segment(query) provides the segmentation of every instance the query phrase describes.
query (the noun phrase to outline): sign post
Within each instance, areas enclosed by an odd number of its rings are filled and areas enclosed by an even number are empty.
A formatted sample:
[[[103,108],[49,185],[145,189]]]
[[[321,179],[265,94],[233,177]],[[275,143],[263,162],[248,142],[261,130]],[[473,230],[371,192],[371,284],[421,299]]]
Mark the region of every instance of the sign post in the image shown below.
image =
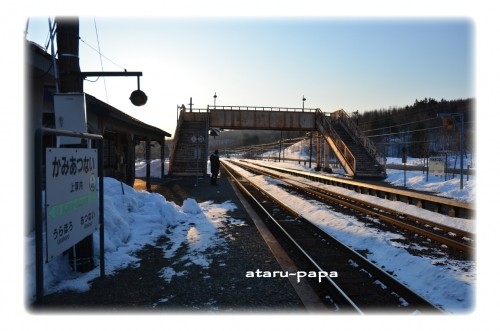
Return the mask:
[[[102,136],[93,134],[45,128],[41,128],[36,131],[35,140],[35,231],[35,243],[36,303],[40,305],[43,301],[43,264],[60,254],[72,244],[99,229],[100,241],[100,277],[105,278],[104,257],[104,199],[103,195],[104,183]],[[44,135],[72,137],[94,140],[97,144],[97,149],[51,148],[43,150],[42,145]],[[41,170],[45,152],[45,161],[45,173]],[[45,205],[43,199],[44,193],[46,197]]]
[[[463,190],[463,183],[464,161],[464,113],[440,113],[437,115],[442,117],[444,126],[448,129],[452,129],[454,125],[453,124],[453,118],[458,117],[460,124],[460,156],[461,154],[460,161],[460,189]]]
[[[404,146],[402,149],[402,162],[404,166],[404,187],[406,187],[406,169],[407,157],[407,153],[406,155],[407,150]]]

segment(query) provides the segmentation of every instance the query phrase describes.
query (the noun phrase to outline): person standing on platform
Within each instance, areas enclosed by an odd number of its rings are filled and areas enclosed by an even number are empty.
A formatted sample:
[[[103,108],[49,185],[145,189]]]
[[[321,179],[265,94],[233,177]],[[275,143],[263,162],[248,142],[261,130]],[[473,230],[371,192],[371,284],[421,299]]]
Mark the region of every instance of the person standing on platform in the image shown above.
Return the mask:
[[[211,185],[217,185],[217,179],[219,172],[220,168],[220,164],[218,150],[215,150],[214,153],[212,153],[210,157],[211,173]]]

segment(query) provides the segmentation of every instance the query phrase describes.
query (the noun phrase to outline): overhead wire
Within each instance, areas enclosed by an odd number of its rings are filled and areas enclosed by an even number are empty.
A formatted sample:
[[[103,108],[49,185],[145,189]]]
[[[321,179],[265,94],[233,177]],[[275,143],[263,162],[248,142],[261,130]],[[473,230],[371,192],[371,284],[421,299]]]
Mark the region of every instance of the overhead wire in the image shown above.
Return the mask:
[[[53,36],[56,32],[54,28],[54,32],[49,26],[49,30],[46,37],[45,42],[45,52],[47,52]],[[55,27],[55,23],[54,21],[54,25]],[[49,19],[50,21],[50,18]]]
[[[97,49],[88,43],[80,37],[79,36],[79,40],[86,45],[91,49],[93,50],[105,59],[107,60],[118,67],[119,67],[125,71],[127,70],[127,69],[120,65],[115,62],[104,55]]]
[[[411,122],[399,124],[385,127],[377,128],[366,130],[365,130],[362,132],[366,134],[368,132],[382,130],[398,127],[405,126],[418,123],[430,121],[435,120],[437,119],[432,117],[430,118]]]
[[[392,114],[389,116],[392,118],[402,117],[406,117],[408,115],[403,111],[407,109],[403,108],[398,108],[394,107],[396,108],[383,109],[379,111],[384,112],[396,112]],[[431,111],[437,107],[436,105],[433,105],[428,108],[421,108],[413,109],[412,111],[412,115],[416,115],[424,113]],[[371,124],[382,121],[385,121],[386,119],[385,115],[384,115],[380,118],[373,119],[369,121],[364,122],[361,124]],[[410,108],[414,106],[406,106]]]
[[[94,16],[94,26],[96,35],[97,43],[97,49],[89,43],[79,36],[79,40],[85,45],[98,54],[99,54],[101,67],[101,71],[104,71],[103,61],[103,57],[105,59],[114,65],[120,68],[125,71],[127,71],[127,69],[109,58],[102,53],[100,43],[99,35],[96,20]],[[109,104],[107,87],[105,78],[103,77],[105,91],[106,95],[106,99]],[[98,81],[101,77],[97,77],[95,80],[91,80],[87,78],[85,78],[85,80],[93,83]]]
[[[264,151],[268,152],[274,148],[278,148],[280,144],[280,140],[262,144],[245,146],[237,147],[229,149],[230,152],[235,153],[244,153],[258,151]],[[307,137],[303,136],[302,137],[292,138],[285,139],[281,141],[281,145],[285,147],[282,148],[284,148],[288,147],[286,145],[290,146],[299,141],[307,139]]]
[[[96,36],[98,47],[100,57],[101,71],[104,71],[102,58],[103,56],[101,51],[99,38],[97,26],[96,21],[94,16],[94,24],[96,35]],[[106,81],[104,77],[103,78],[104,85],[106,97],[106,102],[109,103],[108,96]]]
[[[409,133],[423,131],[427,131],[439,129],[442,129],[443,127],[442,125],[434,127],[404,131],[402,131],[396,132],[383,134],[373,135],[366,135],[367,138],[371,138],[378,137],[387,136],[404,134]],[[474,122],[465,122],[464,125],[469,125]],[[412,123],[408,123],[401,125],[397,125],[400,126],[406,125],[408,124],[412,124],[416,122],[410,122]],[[365,133],[369,131],[363,131]]]
[[[365,122],[359,124],[361,125],[372,125],[377,122],[386,121],[389,115],[392,119],[399,118],[403,117],[403,118],[407,116],[406,110],[413,108],[412,110],[412,116],[431,112],[439,108],[439,103],[443,103],[443,98],[442,101],[437,102],[437,104],[426,104],[427,107],[419,107],[415,108],[414,106],[410,106],[394,108],[384,109],[380,110],[381,112],[385,112],[385,114],[381,115],[381,118],[376,118]],[[435,119],[435,117],[430,117],[429,120]],[[389,112],[393,112],[392,114],[388,115]],[[429,101],[434,99],[431,98]],[[457,99],[460,100],[462,99]]]
[[[379,137],[386,136],[397,135],[415,132],[424,131],[428,131],[437,129],[441,129],[443,127],[442,125],[437,127],[427,128],[421,129],[411,130],[400,132],[389,133],[385,134],[373,135],[367,136],[367,138]]]

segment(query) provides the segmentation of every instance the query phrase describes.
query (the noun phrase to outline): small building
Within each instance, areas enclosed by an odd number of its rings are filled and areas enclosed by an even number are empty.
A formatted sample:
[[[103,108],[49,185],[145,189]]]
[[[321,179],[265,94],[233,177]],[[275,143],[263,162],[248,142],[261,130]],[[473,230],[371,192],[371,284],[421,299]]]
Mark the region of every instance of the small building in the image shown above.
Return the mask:
[[[111,106],[89,94],[83,94],[85,101],[87,132],[103,136],[103,154],[104,176],[115,178],[133,187],[135,179],[135,146],[143,140],[146,144],[146,162],[150,161],[149,147],[152,142],[157,142],[161,147],[161,158],[164,165],[165,157],[165,139],[172,136],[167,132],[142,122]],[[34,188],[35,168],[28,166],[35,164],[36,131],[40,128],[56,128],[56,119],[54,107],[54,97],[56,90],[54,67],[57,63],[42,47],[30,41],[26,41],[25,56],[25,101],[25,133],[26,149],[25,153],[26,171],[26,200],[29,201],[34,198],[33,193]],[[34,210],[28,210],[26,230],[31,232],[34,228]],[[42,148],[56,146],[56,138],[48,135],[43,137]],[[150,187],[150,178],[146,178],[147,187]],[[166,174],[166,170],[162,169],[161,177]]]
[[[89,133],[102,135],[104,139],[104,176],[117,178],[127,184],[132,186],[135,179],[135,146],[142,141],[146,142],[146,159],[148,159],[148,147],[153,142],[157,142],[161,147],[161,159],[165,161],[165,137],[171,137],[171,134],[132,117],[89,94],[84,94],[86,107],[87,129]],[[27,100],[25,112],[26,124],[27,153],[28,158],[33,158],[34,152],[34,143],[35,132],[39,127],[56,128],[54,105],[54,96],[56,92],[52,57],[41,47],[35,43],[26,40],[26,92]],[[43,146],[51,147],[55,143],[55,139],[49,136],[44,138]],[[162,169],[162,177],[167,172]]]

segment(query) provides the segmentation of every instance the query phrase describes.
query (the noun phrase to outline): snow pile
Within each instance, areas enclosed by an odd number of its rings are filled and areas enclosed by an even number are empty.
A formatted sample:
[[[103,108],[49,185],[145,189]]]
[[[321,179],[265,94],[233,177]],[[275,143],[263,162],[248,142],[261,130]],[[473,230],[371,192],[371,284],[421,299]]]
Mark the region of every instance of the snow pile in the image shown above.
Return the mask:
[[[161,159],[155,159],[150,161],[150,176],[154,178],[160,178],[161,174]],[[146,176],[146,172],[147,162],[144,160],[137,160],[135,163],[135,176],[138,178],[145,178]],[[164,163],[164,174],[168,174],[169,161],[167,158]]]
[[[426,248],[416,243],[411,242],[411,236],[406,236],[409,241],[400,241],[406,237],[400,234],[380,230],[364,222],[358,221],[356,217],[345,215],[340,212],[334,211],[330,206],[313,201],[308,201],[287,192],[286,185],[276,185],[277,180],[260,175],[254,175],[238,167],[229,165],[234,169],[248,177],[258,187],[291,206],[295,211],[333,237],[355,250],[360,251],[366,251],[368,259],[392,274],[400,281],[405,284],[418,294],[449,313],[462,313],[470,311],[475,305],[474,298],[476,279],[476,265],[474,261],[454,259],[449,257],[444,253],[437,252],[433,255],[425,254],[418,256],[410,254],[407,249],[425,252]],[[471,221],[445,217],[449,225],[458,225],[462,228],[470,228],[465,225]],[[373,219],[374,224],[380,220]]]
[[[422,171],[407,171],[388,169],[385,181],[397,187],[404,187],[415,190],[427,192],[441,196],[470,203],[476,203],[476,175],[468,176],[464,175],[463,180],[463,189],[460,188],[460,174],[455,174],[454,178],[444,180],[444,176],[422,173]],[[316,163],[312,162],[312,169],[308,165],[299,164],[296,162],[286,162],[258,161],[252,160],[252,162],[265,165],[268,164],[280,167],[285,167],[291,169],[319,173],[314,169]],[[336,176],[346,173],[341,169],[333,169],[334,174],[320,173],[324,176]],[[401,160],[397,161],[393,159],[388,159],[387,163],[401,164]],[[408,159],[413,164],[418,164],[420,159]]]
[[[420,171],[406,171],[406,183],[404,172],[400,170],[394,170],[388,169],[387,174],[388,176],[385,181],[390,183],[395,186],[405,186],[410,189],[429,192],[437,195],[462,201],[464,202],[475,203],[476,199],[476,183],[475,176],[463,177],[463,188],[460,190],[460,175],[457,175],[453,178],[445,180],[443,176],[429,174],[428,176]]]
[[[187,263],[193,263],[207,268],[212,261],[205,255],[207,250],[217,245],[223,247],[225,239],[219,235],[218,228],[226,221],[235,224],[242,224],[226,216],[227,212],[237,207],[231,203],[215,204],[209,201],[199,204],[194,199],[186,199],[181,207],[167,200],[160,194],[138,191],[112,178],[104,178],[105,270],[107,275],[130,265],[138,266],[139,260],[133,254],[147,244],[154,245],[156,240],[161,236],[166,234],[171,243],[171,248],[164,254],[167,258],[175,255],[179,247],[184,243],[188,243],[188,254],[181,258]],[[68,262],[68,256],[60,255],[44,265],[44,293],[48,294],[67,290],[84,292],[90,289],[89,283],[100,276],[100,268],[97,267],[86,273],[74,272]],[[33,300],[35,293],[35,249],[34,232],[27,239],[27,258],[26,272],[28,276],[27,293],[28,300]],[[93,234],[95,261],[99,262],[99,230]],[[172,268],[166,268],[163,273],[165,279],[170,280],[173,275],[183,276],[182,270],[178,273]],[[122,186],[124,191],[122,195]]]
[[[192,199],[186,199],[181,207],[164,199],[161,195],[137,190],[123,184],[124,195],[121,182],[106,177],[104,183],[105,258],[106,275],[131,265],[138,266],[140,261],[133,254],[147,244],[154,245],[160,236],[166,235],[169,242],[164,251],[165,258],[172,259],[172,264],[161,270],[160,274],[167,283],[174,277],[181,277],[187,274],[186,268],[193,264],[208,269],[212,262],[212,254],[223,254],[227,246],[226,238],[222,234],[221,226],[229,224],[244,225],[242,221],[227,217],[227,213],[237,207],[230,201],[217,205],[210,201],[199,203]],[[292,202],[297,211],[328,233],[354,249],[366,251],[370,260],[374,261],[422,296],[448,312],[461,313],[471,311],[475,305],[474,298],[476,283],[476,261],[452,259],[443,254],[416,256],[410,254],[407,250],[426,251],[420,244],[404,242],[401,234],[382,232],[352,217],[333,211],[329,207],[316,202],[312,203],[299,198],[276,185],[277,181],[264,176],[252,176],[258,185],[284,201]],[[46,294],[66,290],[89,291],[89,282],[100,276],[98,268],[83,274],[72,271],[66,256],[59,256],[44,266],[44,290]],[[454,196],[463,191],[464,201],[474,201],[475,191],[475,178],[466,181],[463,190],[459,190],[457,178],[447,181],[439,177],[426,179],[421,172],[406,172],[406,184],[445,195]],[[28,278],[28,297],[32,299],[35,292],[34,279],[34,234],[27,237],[28,249],[26,271]],[[435,221],[471,231],[474,227],[470,221],[434,214]],[[402,171],[390,171],[387,180],[397,184],[404,175]],[[310,171],[315,171],[297,163],[271,163],[275,165]],[[99,262],[99,235],[97,231],[94,235],[94,245],[95,261]],[[154,166],[150,176],[159,176],[160,167]],[[179,247],[187,248],[180,255]],[[411,213],[410,208],[406,207],[405,212]],[[387,205],[398,203],[386,201]],[[399,205],[393,208],[403,208]],[[156,165],[161,163],[153,161]]]

